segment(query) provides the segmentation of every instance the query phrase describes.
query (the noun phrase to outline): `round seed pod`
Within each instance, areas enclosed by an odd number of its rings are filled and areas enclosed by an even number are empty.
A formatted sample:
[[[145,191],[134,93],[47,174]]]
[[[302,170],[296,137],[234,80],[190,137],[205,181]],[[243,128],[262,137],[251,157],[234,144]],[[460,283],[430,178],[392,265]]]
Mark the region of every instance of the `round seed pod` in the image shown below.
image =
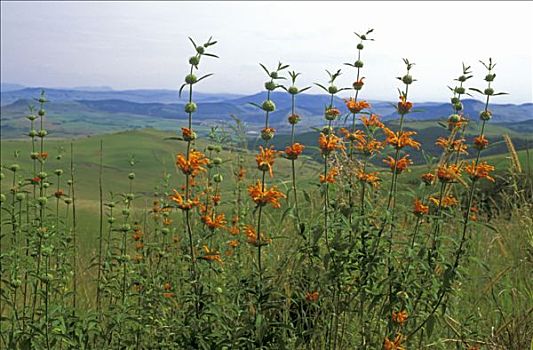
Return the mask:
[[[37,131],[34,129],[33,129],[29,131],[28,136],[33,138],[34,137],[38,136],[37,135]]]
[[[135,199],[135,195],[132,193],[128,193],[126,196],[127,200],[130,201],[134,200]]]
[[[402,82],[407,85],[411,84],[413,81],[413,79],[411,75],[407,74],[402,77]]]
[[[205,50],[206,49],[202,46],[200,46],[196,47],[196,49],[197,53],[201,55],[204,54]]]
[[[458,111],[464,110],[463,109],[463,104],[460,102],[458,102],[453,105],[455,110]]]
[[[357,43],[357,48],[358,50],[362,50],[364,47],[365,46],[361,43],[359,43],[358,45]]]
[[[495,78],[496,75],[494,74],[488,74],[487,76],[486,74],[485,81],[489,82],[492,82]]]
[[[41,206],[45,206],[46,205],[48,201],[47,197],[46,197],[42,196],[44,197],[39,197],[37,200],[39,205]]]
[[[40,172],[39,171],[38,176],[40,179],[44,179],[48,176],[46,172]]]
[[[271,72],[270,75],[270,77],[273,79],[277,79],[278,77],[278,73],[274,71],[275,72]]]
[[[192,113],[196,112],[197,108],[197,107],[196,103],[192,102],[190,102],[185,105],[185,112],[188,113]]]
[[[63,170],[61,169],[57,169],[54,171],[55,175],[60,176],[63,174]]]
[[[289,94],[294,95],[298,94],[299,90],[296,86],[290,86],[288,89]]]
[[[25,194],[21,192],[20,192],[16,194],[16,200],[19,201],[23,201],[25,198]]]
[[[68,197],[65,197],[64,200],[65,204],[69,205],[72,204],[73,201],[72,198]]]
[[[451,102],[452,104],[456,104],[456,103],[460,102],[460,99],[456,97],[452,97],[454,98],[451,98]]]
[[[188,74],[185,78],[185,82],[190,85],[196,83],[197,81],[197,77],[193,74]]]
[[[336,94],[338,92],[338,88],[336,86],[332,85],[328,87],[328,92],[331,94]]]
[[[6,201],[6,196],[4,194],[0,194],[0,203],[2,203]]]
[[[490,88],[486,88],[484,91],[484,94],[488,96],[493,95],[494,93],[494,89]]]
[[[214,151],[218,153],[220,153],[222,151],[222,147],[219,145],[215,145],[214,147]]]
[[[454,92],[458,94],[464,94],[466,90],[465,89],[464,87],[455,87]]]
[[[9,169],[14,172],[18,171],[20,168],[21,167],[17,164],[14,164],[10,165]]]
[[[449,116],[448,121],[448,122],[452,123],[456,123],[460,121],[461,121],[461,116],[457,114],[453,114]]]
[[[480,112],[480,119],[484,121],[487,121],[491,119],[492,117],[492,112],[488,111],[484,111]]]
[[[357,60],[354,64],[355,67],[358,68],[362,68],[363,66],[364,65],[362,60]]]
[[[265,83],[265,89],[269,91],[272,91],[276,89],[277,85],[277,84],[272,81],[269,81]]]
[[[265,100],[262,105],[262,109],[267,112],[274,112],[276,108],[276,107],[273,101],[271,100]]]
[[[222,164],[222,159],[218,157],[216,157],[213,159],[213,163],[216,165],[218,165]]]
[[[129,173],[128,178],[131,180],[135,179],[135,175],[136,176],[134,172],[130,172],[132,173]]]
[[[223,176],[220,174],[215,174],[213,177],[213,181],[217,183],[221,183],[223,180]]]
[[[37,135],[41,138],[43,138],[47,136],[47,131],[43,129],[41,130],[39,130]]]
[[[189,64],[194,65],[192,66],[197,66],[200,62],[200,57],[196,56],[191,56],[189,60]]]
[[[44,109],[39,109],[38,114],[38,115],[42,117],[43,116],[47,113],[46,112]]]

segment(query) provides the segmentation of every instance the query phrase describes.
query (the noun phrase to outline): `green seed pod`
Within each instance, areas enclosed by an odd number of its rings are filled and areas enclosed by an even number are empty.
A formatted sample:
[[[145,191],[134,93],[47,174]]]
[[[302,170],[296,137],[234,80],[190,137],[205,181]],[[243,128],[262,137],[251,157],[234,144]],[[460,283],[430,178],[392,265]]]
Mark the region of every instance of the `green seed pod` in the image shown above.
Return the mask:
[[[333,128],[328,126],[324,126],[326,127],[323,127],[322,131],[321,131],[324,135],[328,135],[333,133]]]
[[[336,86],[332,85],[328,87],[328,92],[331,94],[336,94],[338,92],[338,88]]]
[[[453,114],[449,116],[448,121],[448,122],[452,123],[456,123],[460,121],[461,121],[461,116],[457,114]]]
[[[121,228],[119,229],[123,232],[127,232],[131,230],[131,225],[130,225],[126,223],[127,224],[122,224]]]
[[[60,176],[63,174],[63,170],[61,169],[57,169],[54,171],[55,175]]]
[[[57,155],[56,158],[56,160],[61,160],[62,158],[62,156],[61,155]]]
[[[33,138],[34,137],[38,136],[37,135],[37,131],[34,129],[33,129],[29,131],[28,136]]]
[[[458,79],[459,82],[465,82],[467,79],[467,77],[463,75],[461,75]]]
[[[214,150],[216,153],[220,153],[222,151],[222,147],[220,145],[216,145],[214,146]]]
[[[128,178],[131,180],[135,179],[135,174],[136,173],[132,172],[130,174],[129,172]]]
[[[204,54],[205,50],[206,49],[202,46],[200,46],[196,47],[196,49],[197,53],[201,55]]]
[[[301,119],[301,117],[300,116],[296,114],[293,114],[289,116],[288,119],[289,124],[294,125],[298,123]]]
[[[463,87],[455,87],[454,92],[458,94],[464,94],[465,92],[465,88]]]
[[[46,182],[43,182],[43,188],[45,188],[45,189],[50,187],[50,183]]]
[[[214,145],[208,145],[207,148],[208,151],[213,151],[214,149]]]
[[[298,94],[299,90],[296,86],[290,86],[288,89],[289,94],[294,95]]]
[[[213,159],[213,163],[216,165],[218,165],[222,164],[222,159],[218,157],[216,157]]]
[[[47,102],[49,101],[43,96],[41,96],[40,98],[39,96],[38,102],[42,104],[46,103]]]
[[[493,95],[494,93],[494,89],[490,88],[486,88],[484,91],[484,94],[488,96]]]
[[[212,169],[214,165],[211,163],[209,163],[206,165],[208,169]]]
[[[488,111],[482,111],[480,114],[480,119],[484,121],[487,121],[491,119],[492,117],[492,112],[487,110]]]
[[[221,183],[223,180],[223,176],[220,174],[215,174],[213,177],[213,181],[217,183]]]
[[[402,82],[407,85],[411,84],[413,81],[413,79],[411,75],[407,74],[402,77]]]
[[[109,208],[114,208],[116,204],[114,202],[110,202],[106,204]]]
[[[0,180],[3,180],[5,178],[5,174],[2,172],[0,172]]]
[[[270,76],[272,79],[277,79],[278,77],[278,73],[276,72],[272,72],[271,71]]]
[[[43,138],[47,136],[47,131],[43,129],[41,130],[39,130],[37,135],[41,138]]]
[[[463,104],[460,102],[458,102],[453,105],[455,110],[458,111],[464,110],[463,109]]]
[[[192,131],[192,132],[185,134],[184,132],[183,137],[184,141],[191,142],[189,141],[194,141],[197,137],[197,136],[196,132]]]
[[[73,180],[69,179],[67,182],[68,185],[72,185],[73,184]]]
[[[122,214],[125,216],[129,216],[130,214],[130,210],[128,208],[124,208],[122,211]]]
[[[189,64],[194,65],[192,66],[197,66],[200,62],[200,57],[196,56],[191,56],[189,60]]]
[[[277,84],[272,81],[269,81],[265,83],[265,89],[269,91],[272,91],[276,89],[277,85]]]
[[[366,40],[366,35],[361,35],[360,37],[362,40]]]
[[[113,217],[109,217],[107,221],[108,221],[109,225],[110,224],[114,223],[116,219]]]
[[[358,68],[362,68],[363,66],[363,61],[359,60],[357,60],[354,64],[355,67]]]
[[[161,229],[161,233],[164,235],[168,235],[170,233],[170,229],[167,227],[165,227]]]
[[[364,47],[365,46],[361,43],[359,43],[358,45],[357,43],[357,48],[358,50],[362,50]]]
[[[37,119],[37,116],[35,115],[30,115],[26,116],[27,119],[31,121],[33,121]]]
[[[48,200],[47,197],[39,197],[37,200],[39,205],[41,206],[45,206],[46,205]]]
[[[17,164],[12,164],[9,168],[11,171],[16,172],[20,169],[20,166]]]
[[[43,116],[47,113],[46,112],[44,109],[40,109],[38,112],[38,115],[42,117]]]
[[[485,81],[490,82],[494,81],[496,75],[494,74],[488,74],[487,76],[486,74]]]
[[[68,197],[65,197],[64,200],[65,204],[69,205],[72,204],[73,201],[72,198]]]
[[[190,102],[185,105],[185,112],[188,113],[192,113],[196,112],[197,108],[197,107],[196,103],[192,102]]]
[[[6,201],[6,196],[4,194],[0,194],[0,203],[2,203]]]
[[[262,109],[267,112],[274,112],[276,108],[276,107],[273,101],[269,100],[265,100],[262,105]]]
[[[134,200],[135,199],[135,195],[132,193],[128,193],[126,196],[127,200],[130,201]]]
[[[17,193],[16,196],[16,200],[19,201],[23,201],[25,198],[25,194],[21,192],[22,193]]]
[[[196,83],[197,81],[197,77],[193,74],[188,74],[185,78],[185,82],[190,85]]]
[[[48,176],[46,172],[40,172],[39,171],[38,176],[40,179],[44,179]]]
[[[454,98],[451,98],[451,103],[454,104],[459,103],[460,101],[460,99],[456,97],[452,97]]]

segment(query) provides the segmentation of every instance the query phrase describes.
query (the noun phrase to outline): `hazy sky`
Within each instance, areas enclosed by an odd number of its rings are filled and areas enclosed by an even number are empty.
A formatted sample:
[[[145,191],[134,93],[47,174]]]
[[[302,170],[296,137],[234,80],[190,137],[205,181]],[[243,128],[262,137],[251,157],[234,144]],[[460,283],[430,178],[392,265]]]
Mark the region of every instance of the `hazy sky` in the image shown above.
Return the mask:
[[[1,81],[34,86],[63,87],[104,85],[119,89],[150,88],[178,88],[188,68],[187,60],[192,53],[192,46],[186,36],[192,36],[202,43],[211,35],[220,42],[213,49],[222,58],[218,60],[204,59],[201,72],[214,72],[215,76],[199,84],[198,91],[252,93],[261,90],[265,77],[257,62],[273,67],[280,60],[303,74],[300,85],[327,81],[324,69],[344,71],[338,85],[350,86],[354,79],[354,69],[341,64],[355,61],[356,38],[353,32],[375,28],[375,42],[368,43],[363,51],[365,86],[363,93],[365,98],[396,100],[399,83],[394,77],[402,74],[404,69],[401,58],[406,57],[416,63],[412,73],[418,80],[411,90],[413,100],[447,100],[450,94],[446,87],[460,74],[462,61],[472,65],[476,76],[469,86],[484,87],[482,79],[485,73],[478,60],[492,57],[497,63],[495,88],[512,94],[497,98],[498,102],[532,102],[533,72],[533,2],[215,2],[1,2]]]

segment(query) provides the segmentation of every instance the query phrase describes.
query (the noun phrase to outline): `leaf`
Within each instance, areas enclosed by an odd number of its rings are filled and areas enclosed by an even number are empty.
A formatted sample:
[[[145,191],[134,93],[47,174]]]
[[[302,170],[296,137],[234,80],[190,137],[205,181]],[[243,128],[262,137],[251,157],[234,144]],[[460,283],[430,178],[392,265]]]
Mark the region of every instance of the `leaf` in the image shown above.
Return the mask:
[[[327,88],[322,85],[318,83],[313,83],[323,89],[324,91],[329,92]]]
[[[196,44],[192,38],[190,37],[188,37],[191,42],[193,45],[195,49],[196,49],[198,45],[196,45]]]
[[[214,54],[208,53],[204,53],[203,55],[216,58],[218,58],[220,57]]]
[[[184,84],[180,87],[179,92],[179,98],[181,98],[181,94],[183,89],[187,84]]]
[[[259,64],[267,74],[268,75],[270,76],[270,72],[268,70],[262,63],[259,63]]]
[[[200,81],[213,75],[213,73],[209,73],[211,74],[207,74],[199,78],[196,83],[200,82]]]
[[[308,90],[311,89],[311,86],[307,86],[309,87],[306,87],[300,90],[298,93],[303,93],[303,92]]]
[[[485,93],[480,90],[476,88],[470,88],[468,89],[476,92],[477,92],[481,94],[483,94]]]

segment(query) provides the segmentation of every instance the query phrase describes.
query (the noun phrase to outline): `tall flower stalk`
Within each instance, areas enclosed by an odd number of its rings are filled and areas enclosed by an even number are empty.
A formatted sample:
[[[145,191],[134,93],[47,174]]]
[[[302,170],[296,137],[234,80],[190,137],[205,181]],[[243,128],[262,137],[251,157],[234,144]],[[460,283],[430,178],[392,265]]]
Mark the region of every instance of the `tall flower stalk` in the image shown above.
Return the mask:
[[[196,283],[198,278],[197,273],[193,234],[191,226],[191,215],[190,211],[193,207],[199,205],[198,200],[192,197],[191,188],[191,179],[200,171],[205,170],[201,167],[207,164],[208,160],[202,153],[192,149],[193,143],[197,136],[193,129],[193,115],[197,110],[197,106],[193,99],[193,86],[213,74],[207,74],[199,78],[194,74],[194,70],[198,68],[202,57],[212,57],[217,58],[219,57],[206,51],[217,42],[210,37],[207,42],[202,45],[197,45],[193,39],[189,38],[196,52],[195,55],[189,58],[190,69],[189,73],[185,78],[184,84],[180,87],[179,92],[180,97],[184,88],[188,86],[188,101],[185,105],[184,109],[188,116],[187,127],[182,129],[182,140],[186,142],[186,152],[184,157],[181,153],[177,155],[176,163],[185,176],[185,193],[182,195],[176,191],[172,199],[184,213],[185,217],[185,232],[189,239],[189,251],[191,262],[190,268],[191,280],[194,286],[195,293],[197,293]],[[199,316],[199,303],[198,299],[195,303],[196,316]]]
[[[288,88],[282,87],[291,95],[291,113],[288,118],[288,121],[291,126],[291,130],[290,145],[285,148],[285,157],[291,161],[292,187],[295,215],[299,232],[303,235],[305,229],[302,224],[298,204],[297,184],[296,175],[295,162],[302,153],[305,147],[301,144],[295,142],[295,125],[300,122],[301,116],[296,113],[296,95],[304,92],[311,87],[307,87],[300,89],[295,86],[297,77],[301,74],[294,71],[288,73],[291,79],[291,84]]]

